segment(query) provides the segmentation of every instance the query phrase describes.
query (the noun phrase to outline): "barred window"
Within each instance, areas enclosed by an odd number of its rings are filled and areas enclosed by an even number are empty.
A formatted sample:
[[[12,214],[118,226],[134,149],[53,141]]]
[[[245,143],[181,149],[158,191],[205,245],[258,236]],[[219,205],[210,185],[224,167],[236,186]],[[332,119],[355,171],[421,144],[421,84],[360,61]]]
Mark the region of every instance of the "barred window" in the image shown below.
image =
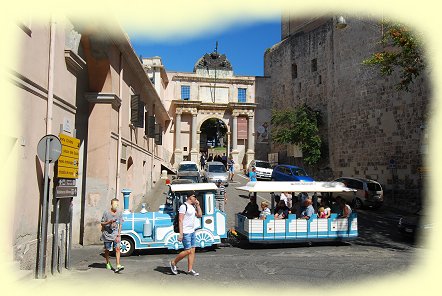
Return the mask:
[[[246,89],[244,88],[238,88],[238,102],[243,103],[247,102],[246,101]]]
[[[190,86],[181,86],[181,99],[184,100],[190,100]]]

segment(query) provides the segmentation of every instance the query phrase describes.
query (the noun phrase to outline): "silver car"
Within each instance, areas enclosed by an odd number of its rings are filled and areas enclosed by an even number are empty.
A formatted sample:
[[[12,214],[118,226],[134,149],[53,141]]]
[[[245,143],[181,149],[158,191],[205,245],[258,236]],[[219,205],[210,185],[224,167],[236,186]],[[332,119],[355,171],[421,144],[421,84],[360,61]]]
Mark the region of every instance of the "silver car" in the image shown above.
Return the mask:
[[[204,178],[205,182],[216,182],[217,180],[221,180],[221,181],[224,186],[228,186],[228,173],[223,163],[221,162],[208,162],[206,165],[205,169]]]

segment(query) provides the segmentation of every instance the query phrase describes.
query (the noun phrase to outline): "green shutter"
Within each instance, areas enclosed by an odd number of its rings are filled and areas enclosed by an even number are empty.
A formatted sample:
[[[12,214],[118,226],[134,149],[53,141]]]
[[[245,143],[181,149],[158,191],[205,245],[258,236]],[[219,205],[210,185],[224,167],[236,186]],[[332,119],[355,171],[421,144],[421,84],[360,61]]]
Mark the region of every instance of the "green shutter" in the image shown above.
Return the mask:
[[[155,144],[160,145],[162,145],[162,126],[158,124],[155,124]]]
[[[131,98],[131,122],[135,127],[142,128],[144,125],[144,104],[141,100],[139,95],[132,95]]]
[[[155,117],[153,116],[149,116],[148,119],[148,124],[147,122],[148,128],[148,137],[151,138],[155,138]]]
[[[145,124],[146,122],[144,132],[145,136],[148,136],[148,132],[149,120],[148,112],[146,111],[144,114]]]

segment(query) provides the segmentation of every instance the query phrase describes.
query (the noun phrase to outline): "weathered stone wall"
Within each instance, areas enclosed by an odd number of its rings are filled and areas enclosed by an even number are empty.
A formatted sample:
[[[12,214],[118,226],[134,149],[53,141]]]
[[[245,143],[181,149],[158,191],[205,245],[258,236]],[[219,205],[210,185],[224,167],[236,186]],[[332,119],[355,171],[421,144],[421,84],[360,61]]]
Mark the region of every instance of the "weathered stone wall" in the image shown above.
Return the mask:
[[[320,163],[310,168],[303,164],[302,160],[287,156],[286,145],[271,144],[271,152],[279,152],[280,162],[292,163],[306,166],[310,174],[319,179],[330,179],[342,176],[353,176],[377,179],[389,193],[393,188],[397,193],[394,199],[395,204],[401,202],[400,192],[409,189],[415,191],[413,195],[401,195],[407,200],[415,198],[420,191],[422,180],[420,172],[423,165],[422,142],[425,132],[425,115],[428,110],[430,94],[427,78],[424,74],[414,84],[409,92],[395,90],[395,85],[399,80],[397,76],[385,78],[380,76],[378,70],[364,65],[361,62],[377,49],[381,32],[376,23],[368,20],[355,18],[347,19],[348,27],[343,30],[335,29],[332,17],[328,22],[321,23],[315,28],[291,35],[267,51],[265,55],[265,75],[270,86],[267,94],[275,110],[293,107],[305,103],[322,114],[323,123],[320,127],[320,134],[327,152]],[[393,168],[389,167],[390,160],[394,160]],[[316,69],[312,64],[316,58]]]

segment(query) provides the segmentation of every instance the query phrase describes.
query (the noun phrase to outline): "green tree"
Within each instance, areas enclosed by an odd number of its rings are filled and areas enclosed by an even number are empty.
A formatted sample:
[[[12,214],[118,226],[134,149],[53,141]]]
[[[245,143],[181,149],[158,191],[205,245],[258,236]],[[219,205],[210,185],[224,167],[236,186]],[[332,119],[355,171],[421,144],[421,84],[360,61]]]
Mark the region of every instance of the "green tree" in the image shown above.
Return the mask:
[[[372,54],[371,56],[363,61],[363,64],[373,66],[379,66],[381,75],[385,76],[389,76],[397,69],[400,73],[400,82],[396,84],[397,89],[402,90],[409,91],[409,87],[413,80],[421,74],[425,67],[425,62],[423,54],[421,39],[405,25],[388,21],[382,22],[383,30],[383,34],[380,43],[383,47],[383,50]]]
[[[276,142],[282,144],[297,144],[301,149],[303,154],[303,158],[306,163],[312,165],[317,163],[321,157],[321,139],[319,135],[319,127],[321,120],[319,111],[313,111],[311,108],[304,104],[291,110],[273,110],[271,122],[272,124],[272,139]]]

